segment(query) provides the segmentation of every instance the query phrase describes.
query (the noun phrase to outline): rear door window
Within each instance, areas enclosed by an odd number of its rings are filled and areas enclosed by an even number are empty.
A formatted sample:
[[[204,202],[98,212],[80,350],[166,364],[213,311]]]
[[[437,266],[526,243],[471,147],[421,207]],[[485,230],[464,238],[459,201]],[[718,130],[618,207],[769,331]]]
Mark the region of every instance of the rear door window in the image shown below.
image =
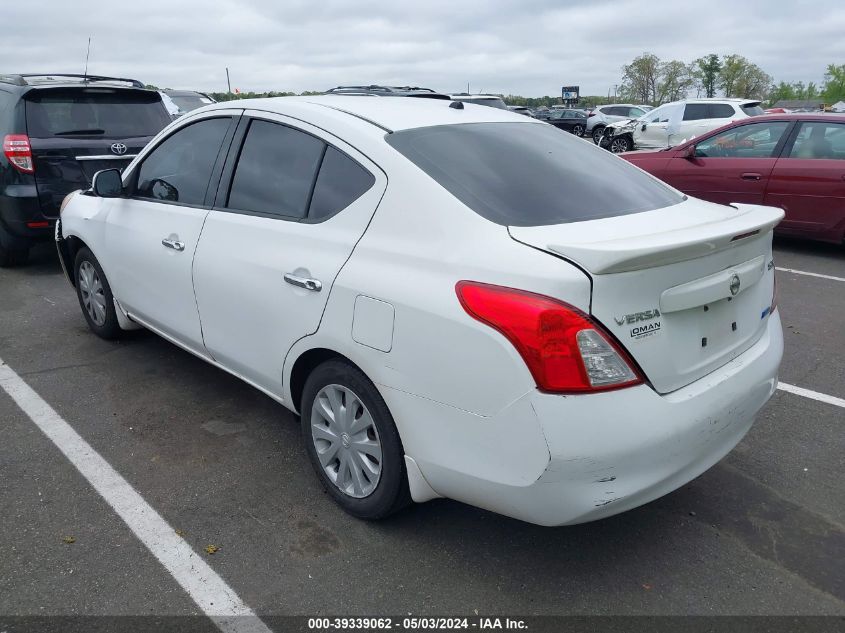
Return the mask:
[[[423,127],[388,134],[385,141],[411,161],[464,204],[484,218],[501,225],[526,226],[551,225],[625,215],[666,207],[681,202],[684,198],[675,191],[607,151],[597,148],[568,133],[547,124],[527,123],[476,123]]]
[[[736,112],[732,106],[728,104],[717,104],[709,104],[709,118],[716,119],[727,119],[735,116]]]
[[[298,220],[306,217],[317,172],[327,146],[323,141],[309,134],[281,124],[258,120],[252,120],[238,160],[226,206],[231,209],[275,217]]]
[[[845,160],[845,124],[833,122],[803,122],[789,154],[789,158]]]
[[[187,205],[203,205],[214,165],[231,122],[230,116],[201,120],[180,129],[158,145],[144,160],[139,169],[135,196],[160,201],[172,202]]]
[[[25,97],[28,135],[37,138],[68,137],[127,138],[153,136],[172,121],[156,91],[92,87],[88,88],[55,88],[31,90]]]

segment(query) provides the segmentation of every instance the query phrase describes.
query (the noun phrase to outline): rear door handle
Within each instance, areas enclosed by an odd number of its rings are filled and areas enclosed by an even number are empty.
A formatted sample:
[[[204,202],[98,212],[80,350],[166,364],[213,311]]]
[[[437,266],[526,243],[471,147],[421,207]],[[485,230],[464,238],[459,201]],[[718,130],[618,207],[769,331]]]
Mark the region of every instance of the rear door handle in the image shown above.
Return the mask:
[[[757,173],[746,172],[748,173],[742,173],[741,178],[745,180],[752,180],[757,181],[761,179],[761,174]]]
[[[180,252],[185,250],[185,246],[184,242],[183,242],[169,238],[164,238],[161,242],[163,246],[167,247]]]
[[[316,279],[300,277],[290,273],[284,274],[284,280],[288,283],[311,291],[318,292],[322,290],[322,283]]]

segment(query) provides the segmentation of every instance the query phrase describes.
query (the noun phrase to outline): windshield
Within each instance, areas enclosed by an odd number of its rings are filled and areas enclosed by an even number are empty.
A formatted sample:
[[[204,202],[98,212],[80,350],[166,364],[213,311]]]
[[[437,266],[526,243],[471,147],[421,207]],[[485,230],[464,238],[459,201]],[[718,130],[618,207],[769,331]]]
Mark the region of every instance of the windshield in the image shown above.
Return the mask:
[[[48,138],[55,136],[94,136],[108,138],[121,138],[153,136],[170,123],[171,119],[157,92],[139,90],[99,88],[60,88],[30,91],[26,97],[26,113],[28,133],[31,137]]]
[[[681,195],[625,161],[562,130],[543,123],[470,123],[416,128],[386,135],[387,142],[470,208],[483,217],[498,224],[516,226],[542,226],[626,215],[674,205],[684,200]]]
[[[182,111],[187,112],[213,103],[213,101],[207,97],[198,94],[184,96],[168,95],[170,98]]]

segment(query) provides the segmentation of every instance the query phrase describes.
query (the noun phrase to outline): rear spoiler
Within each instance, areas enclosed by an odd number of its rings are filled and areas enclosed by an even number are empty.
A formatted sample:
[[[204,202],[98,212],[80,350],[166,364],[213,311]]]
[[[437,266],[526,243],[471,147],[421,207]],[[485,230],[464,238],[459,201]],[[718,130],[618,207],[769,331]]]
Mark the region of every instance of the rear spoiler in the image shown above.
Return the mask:
[[[606,274],[640,270],[698,258],[730,248],[744,240],[769,233],[784,217],[783,209],[764,206],[734,203],[728,207],[708,204],[709,209],[684,205],[609,219],[541,227],[509,227],[509,231],[514,239],[558,254],[576,263],[591,273]],[[739,213],[723,213],[733,208]]]

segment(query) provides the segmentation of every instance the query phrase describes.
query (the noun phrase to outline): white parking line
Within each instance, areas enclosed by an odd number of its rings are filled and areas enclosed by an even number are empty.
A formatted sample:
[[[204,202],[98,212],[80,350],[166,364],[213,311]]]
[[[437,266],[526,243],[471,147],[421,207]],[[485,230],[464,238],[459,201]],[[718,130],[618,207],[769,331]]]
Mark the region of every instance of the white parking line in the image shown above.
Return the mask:
[[[820,278],[837,281],[845,282],[845,278],[822,274],[809,272],[786,268],[776,267],[776,271],[784,272]]]
[[[845,399],[844,399],[784,383],[780,382],[778,384],[778,389],[790,393],[822,402],[843,408],[845,408]]]
[[[202,611],[225,633],[271,633],[269,629],[237,595],[143,498],[135,489],[32,389],[0,358],[0,386],[78,470],[189,595]]]

